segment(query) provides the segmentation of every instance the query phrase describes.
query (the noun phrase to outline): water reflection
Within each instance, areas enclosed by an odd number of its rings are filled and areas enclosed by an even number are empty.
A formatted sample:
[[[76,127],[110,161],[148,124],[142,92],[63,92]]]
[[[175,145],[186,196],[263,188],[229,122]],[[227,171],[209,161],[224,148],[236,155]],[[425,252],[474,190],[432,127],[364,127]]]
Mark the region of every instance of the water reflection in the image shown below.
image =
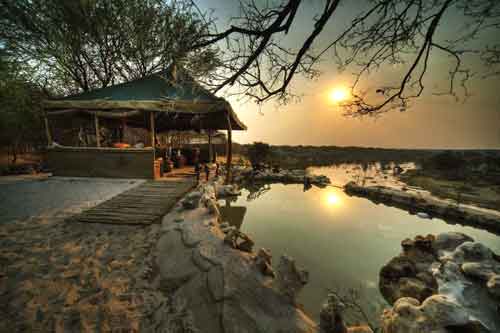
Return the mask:
[[[331,187],[323,189],[313,187],[305,192],[303,185],[266,184],[243,189],[242,195],[229,202],[220,201],[221,208],[240,208],[239,212],[229,213],[223,212],[224,218],[229,219],[236,218],[232,222],[255,241],[254,250],[263,247],[271,249],[273,256],[273,263],[277,265],[280,255],[285,254],[294,257],[299,265],[305,267],[310,273],[310,282],[303,290],[298,300],[310,315],[317,318],[320,306],[328,289],[362,288],[367,301],[372,308],[384,303],[378,291],[378,274],[380,269],[386,262],[399,253],[401,240],[423,234],[456,231],[465,233],[488,246],[495,252],[500,253],[500,237],[482,230],[456,225],[448,224],[439,219],[425,220],[399,209],[382,205],[377,205],[366,199],[347,196],[342,189]],[[349,169],[343,168],[321,168],[318,173],[326,174],[333,180],[334,184],[343,185],[342,180],[348,181]],[[373,310],[373,314],[377,316],[381,313]]]
[[[238,197],[229,197],[224,199],[224,205],[220,205],[219,209],[221,216],[221,220],[228,223],[236,228],[240,229],[244,219],[247,209],[245,206],[231,206],[231,203],[236,201]]]
[[[340,206],[342,202],[339,195],[332,190],[329,190],[325,192],[324,196],[324,200],[328,206]]]

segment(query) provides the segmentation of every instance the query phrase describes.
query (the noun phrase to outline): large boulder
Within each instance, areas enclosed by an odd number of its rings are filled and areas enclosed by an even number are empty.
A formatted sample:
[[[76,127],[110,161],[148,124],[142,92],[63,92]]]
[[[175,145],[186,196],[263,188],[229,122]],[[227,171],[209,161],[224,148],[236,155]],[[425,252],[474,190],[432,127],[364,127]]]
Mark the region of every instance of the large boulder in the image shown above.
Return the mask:
[[[198,191],[194,191],[185,196],[185,197],[181,202],[183,208],[186,209],[194,209],[198,207],[202,196],[202,193]]]
[[[466,242],[474,242],[473,238],[469,237],[469,236],[462,233],[456,232],[448,232],[442,233],[437,235],[434,243],[434,247],[437,252],[446,251],[453,251],[460,245]]]
[[[426,330],[419,326],[410,326],[412,321],[427,321],[419,317],[405,316],[407,323],[398,319],[402,311],[420,311],[426,302],[438,294],[444,298],[437,308],[450,310],[442,305],[449,305],[444,300],[451,300],[459,306],[461,312],[466,312],[469,318],[474,318],[492,331],[500,331],[500,326],[498,288],[498,274],[500,274],[500,262],[497,255],[484,245],[476,242],[466,235],[458,233],[446,233],[435,236],[418,236],[413,239],[405,239],[402,243],[403,252],[388,262],[381,270],[379,284],[381,293],[389,303],[394,303],[394,307],[391,311],[391,321],[397,324],[386,325],[390,332],[435,332],[430,329]],[[477,323],[467,323],[465,327],[457,328],[457,332],[469,332],[473,327],[477,327]],[[401,299],[406,298],[414,299],[419,304],[414,304],[407,300],[399,304]],[[439,327],[433,324],[436,328],[436,332],[441,332]]]
[[[437,282],[430,272],[430,268],[436,258],[433,249],[433,245],[434,237],[429,235],[425,237],[418,236],[413,239],[406,239],[402,241],[403,253],[395,257],[382,267],[379,274],[379,288],[381,293],[387,301],[391,304],[401,297],[411,297],[423,302],[428,297],[436,293],[438,287]]]
[[[461,306],[446,296],[442,295],[434,295],[426,299],[423,303],[413,298],[401,298],[395,302],[394,306],[390,310],[385,310],[382,316],[382,329],[384,333],[426,333],[479,332],[487,332],[487,330],[479,323],[471,319],[467,311]]]
[[[297,295],[302,289],[308,281],[309,275],[307,271],[303,269],[298,268],[293,258],[285,255],[281,255],[279,263],[277,269],[277,276],[276,281],[278,290],[292,303],[294,303]]]

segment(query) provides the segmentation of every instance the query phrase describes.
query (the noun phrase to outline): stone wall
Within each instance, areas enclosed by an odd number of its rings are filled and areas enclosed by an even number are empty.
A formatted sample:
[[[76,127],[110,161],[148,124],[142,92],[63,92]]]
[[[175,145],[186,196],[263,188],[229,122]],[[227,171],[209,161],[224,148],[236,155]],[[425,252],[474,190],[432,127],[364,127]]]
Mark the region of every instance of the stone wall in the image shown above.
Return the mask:
[[[49,168],[55,176],[86,177],[132,178],[143,178],[150,179],[154,178],[153,165],[154,157],[154,153],[152,149],[126,149],[75,147],[58,147],[48,149],[47,159]]]

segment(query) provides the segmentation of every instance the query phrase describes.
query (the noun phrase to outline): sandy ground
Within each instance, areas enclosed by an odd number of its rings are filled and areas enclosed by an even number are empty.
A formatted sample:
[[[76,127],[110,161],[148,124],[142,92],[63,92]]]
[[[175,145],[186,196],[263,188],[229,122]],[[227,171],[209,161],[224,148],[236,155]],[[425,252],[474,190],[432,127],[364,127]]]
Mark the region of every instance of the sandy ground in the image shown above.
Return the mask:
[[[156,290],[149,290],[149,282],[155,270],[151,267],[159,231],[159,225],[147,226],[123,226],[66,222],[65,218],[86,208],[96,204],[140,183],[136,180],[125,180],[62,178],[55,177],[31,180],[21,179],[0,180],[0,319],[0,332],[50,332],[109,331],[132,332],[141,330],[161,297]]]

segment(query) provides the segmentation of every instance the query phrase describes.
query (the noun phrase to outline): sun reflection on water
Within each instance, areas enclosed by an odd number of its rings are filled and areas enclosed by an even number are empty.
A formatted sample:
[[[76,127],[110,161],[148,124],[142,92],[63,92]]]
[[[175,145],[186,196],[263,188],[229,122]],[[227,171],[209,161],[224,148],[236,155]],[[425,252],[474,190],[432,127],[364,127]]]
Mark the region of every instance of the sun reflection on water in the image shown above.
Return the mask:
[[[340,206],[342,202],[342,201],[339,195],[336,193],[332,191],[329,191],[325,193],[324,198],[325,203],[329,206]]]

